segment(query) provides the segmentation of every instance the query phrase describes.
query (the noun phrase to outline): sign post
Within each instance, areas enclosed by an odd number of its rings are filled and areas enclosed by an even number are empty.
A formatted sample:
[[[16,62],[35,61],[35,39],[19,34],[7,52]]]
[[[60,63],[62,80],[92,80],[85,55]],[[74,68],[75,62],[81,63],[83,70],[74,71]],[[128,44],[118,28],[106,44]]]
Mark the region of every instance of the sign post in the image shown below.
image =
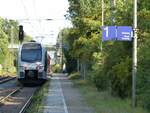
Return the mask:
[[[127,41],[132,41],[132,36],[133,38],[133,52],[132,73],[132,107],[133,111],[135,109],[136,101],[136,82],[137,66],[137,0],[133,0],[134,12],[133,29],[132,31],[132,27],[128,26],[102,26],[102,41],[112,40]]]
[[[133,19],[134,27],[133,42],[133,58],[132,73],[132,108],[134,111],[136,100],[136,80],[137,66],[137,0],[133,0],[134,2],[133,1],[134,5],[133,3],[134,7],[134,21]]]

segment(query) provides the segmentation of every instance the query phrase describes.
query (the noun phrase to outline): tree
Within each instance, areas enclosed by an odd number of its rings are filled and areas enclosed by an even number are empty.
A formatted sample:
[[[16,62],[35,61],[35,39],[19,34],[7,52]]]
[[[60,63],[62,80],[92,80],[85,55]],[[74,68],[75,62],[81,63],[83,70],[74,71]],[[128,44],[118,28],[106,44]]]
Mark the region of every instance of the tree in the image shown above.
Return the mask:
[[[101,32],[100,28],[101,22],[101,0],[68,0],[70,6],[68,12],[67,18],[71,20],[74,27],[68,30],[68,34],[73,34],[71,35],[64,36],[69,47],[68,54],[73,57],[77,60],[79,59],[81,64],[82,63],[88,64],[88,71],[93,74],[88,75],[91,80],[96,86],[100,90],[106,90],[107,88],[112,89],[112,94],[124,98],[130,96],[131,90],[131,85],[132,49],[132,42],[121,42],[109,41],[103,43],[103,51],[101,52],[99,48],[101,39]],[[150,35],[149,31],[150,27],[150,3],[148,0],[142,1],[144,0],[139,0],[138,3],[138,44],[138,77],[137,75],[138,83],[137,89],[138,91],[138,97],[141,104],[145,107],[149,109],[150,107],[149,88],[150,82],[149,65],[149,57],[150,53],[149,51],[150,47],[149,45],[150,41],[149,39]],[[114,21],[114,25],[121,26],[133,26],[133,5],[132,0],[118,0],[112,9]],[[105,0],[105,25],[110,25],[110,5],[109,0]]]

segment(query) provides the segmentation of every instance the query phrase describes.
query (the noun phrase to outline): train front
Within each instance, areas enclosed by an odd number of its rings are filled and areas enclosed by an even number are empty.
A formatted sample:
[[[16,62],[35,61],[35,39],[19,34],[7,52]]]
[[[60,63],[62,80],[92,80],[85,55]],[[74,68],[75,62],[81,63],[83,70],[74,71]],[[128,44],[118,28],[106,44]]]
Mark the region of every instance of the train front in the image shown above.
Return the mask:
[[[45,49],[42,48],[41,44],[33,42],[29,42],[31,43],[26,43],[22,44],[22,46],[20,48],[18,58],[19,59],[18,62],[18,80],[22,83],[41,83],[46,80],[46,71],[45,66],[46,68],[45,59],[45,55],[46,57],[45,53],[46,55]]]

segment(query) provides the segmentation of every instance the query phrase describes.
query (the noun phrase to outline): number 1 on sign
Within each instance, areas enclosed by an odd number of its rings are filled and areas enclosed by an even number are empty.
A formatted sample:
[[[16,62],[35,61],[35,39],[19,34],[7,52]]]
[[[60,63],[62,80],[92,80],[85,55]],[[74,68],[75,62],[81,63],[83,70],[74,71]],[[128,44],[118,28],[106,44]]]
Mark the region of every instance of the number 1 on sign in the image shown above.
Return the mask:
[[[108,27],[105,27],[104,29],[106,32],[106,37],[108,37]]]

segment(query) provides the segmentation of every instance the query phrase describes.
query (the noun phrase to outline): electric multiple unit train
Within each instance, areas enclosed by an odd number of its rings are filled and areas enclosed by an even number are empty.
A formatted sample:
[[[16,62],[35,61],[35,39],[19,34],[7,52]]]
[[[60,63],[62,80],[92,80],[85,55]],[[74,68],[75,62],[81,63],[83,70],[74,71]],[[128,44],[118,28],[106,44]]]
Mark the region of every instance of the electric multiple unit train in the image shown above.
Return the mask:
[[[17,77],[18,81],[24,84],[25,83],[43,83],[43,81],[47,80],[47,71],[49,66],[47,65],[49,65],[47,60],[49,60],[48,57],[46,49],[39,43],[35,42],[25,42],[27,43],[23,43],[19,48],[18,52],[17,65],[18,63],[17,68]]]

